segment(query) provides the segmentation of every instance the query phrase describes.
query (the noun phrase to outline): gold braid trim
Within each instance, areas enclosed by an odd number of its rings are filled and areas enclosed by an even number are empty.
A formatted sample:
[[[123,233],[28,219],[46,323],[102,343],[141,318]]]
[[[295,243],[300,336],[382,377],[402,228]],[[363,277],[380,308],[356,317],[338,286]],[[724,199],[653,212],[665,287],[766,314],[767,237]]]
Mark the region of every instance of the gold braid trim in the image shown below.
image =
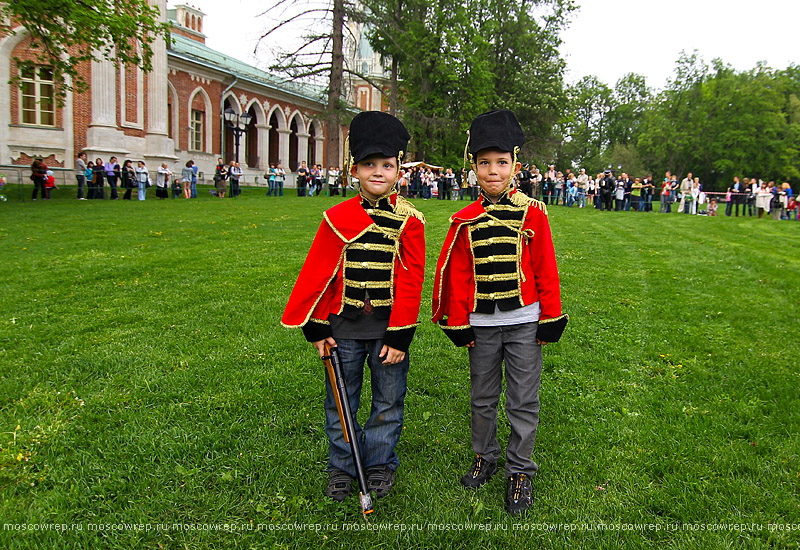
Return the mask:
[[[357,281],[350,279],[344,278],[343,280],[344,284],[351,288],[362,288],[371,289],[390,288],[393,282],[389,281]]]
[[[390,271],[394,262],[366,262],[348,261],[344,261],[344,268],[367,269],[372,269],[386,271]]]
[[[356,300],[348,297],[344,297],[343,304],[351,305],[356,307],[360,309],[364,307],[365,305],[364,301]],[[371,306],[377,307],[392,306],[392,299],[378,300],[374,300],[370,299]]]
[[[365,250],[386,252],[393,253],[395,252],[395,248],[393,245],[389,245],[370,243],[351,243],[347,248],[354,249],[360,249]]]
[[[520,290],[518,289],[509,291],[490,293],[476,293],[476,299],[494,300],[515,297],[520,295]]]
[[[406,217],[410,216],[419,220],[423,225],[426,224],[426,217],[418,210],[412,205],[414,204],[398,194],[395,206],[395,212]]]
[[[463,330],[471,328],[471,325],[450,326],[446,325],[440,325],[440,328],[446,331],[447,330]]]
[[[503,262],[518,262],[518,258],[517,255],[499,255],[495,256],[490,256],[486,258],[474,258],[474,264],[477,265],[496,263]]]
[[[539,324],[544,324],[558,321],[562,319],[563,318],[567,318],[565,319],[569,320],[569,315],[567,314],[563,314],[559,316],[554,318],[543,320],[539,319]]]
[[[509,195],[509,200],[515,205],[520,207],[533,206],[543,211],[546,216],[548,215],[547,207],[543,202],[529,197],[523,193],[519,192]]]
[[[481,282],[488,282],[516,280],[518,279],[518,274],[515,272],[511,273],[498,274],[484,275],[475,275],[476,281]]]
[[[418,327],[420,323],[418,322],[413,324],[402,326],[391,326],[387,327],[386,332],[403,330]]]
[[[495,244],[518,244],[519,238],[517,237],[491,237],[486,239],[478,241],[473,241],[473,248]]]

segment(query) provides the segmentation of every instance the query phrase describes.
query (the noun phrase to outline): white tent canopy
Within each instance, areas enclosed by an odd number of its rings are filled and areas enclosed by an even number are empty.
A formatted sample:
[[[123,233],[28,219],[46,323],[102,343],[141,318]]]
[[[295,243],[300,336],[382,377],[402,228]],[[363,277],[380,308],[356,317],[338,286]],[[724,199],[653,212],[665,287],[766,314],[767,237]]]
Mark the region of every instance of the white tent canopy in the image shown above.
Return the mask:
[[[420,166],[424,168],[428,168],[434,171],[440,171],[444,168],[440,166],[432,165],[428,164],[423,161],[419,161],[417,162],[409,162],[401,164],[401,168],[407,169],[410,168]]]

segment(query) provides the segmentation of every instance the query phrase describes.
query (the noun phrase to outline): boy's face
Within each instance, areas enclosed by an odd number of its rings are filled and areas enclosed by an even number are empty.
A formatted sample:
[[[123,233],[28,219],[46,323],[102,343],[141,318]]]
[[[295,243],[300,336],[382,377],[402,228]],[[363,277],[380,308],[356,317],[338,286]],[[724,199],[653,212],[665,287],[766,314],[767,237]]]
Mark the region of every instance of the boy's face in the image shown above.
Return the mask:
[[[352,167],[352,175],[358,179],[361,187],[362,193],[368,198],[374,200],[388,193],[394,185],[398,174],[396,157],[385,157],[373,156],[362,160]]]
[[[494,197],[501,195],[506,189],[512,176],[518,172],[521,168],[521,163],[516,163],[516,166],[512,165],[513,159],[511,152],[503,152],[495,150],[482,150],[477,153],[476,158],[476,163],[474,168],[480,188],[489,196]]]

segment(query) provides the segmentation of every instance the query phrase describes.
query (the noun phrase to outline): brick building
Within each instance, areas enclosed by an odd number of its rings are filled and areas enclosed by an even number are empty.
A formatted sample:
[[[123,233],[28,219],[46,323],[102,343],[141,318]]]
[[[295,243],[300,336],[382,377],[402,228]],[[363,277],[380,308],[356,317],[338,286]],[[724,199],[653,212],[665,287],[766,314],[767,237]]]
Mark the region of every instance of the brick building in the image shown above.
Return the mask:
[[[261,175],[271,162],[281,162],[285,168],[295,170],[300,162],[342,165],[341,160],[326,159],[324,143],[326,127],[322,119],[325,107],[324,89],[306,84],[301,88],[205,46],[202,11],[185,4],[166,10],[166,0],[151,0],[172,27],[172,41],[153,43],[153,70],[149,74],[130,66],[118,68],[110,61],[93,61],[80,68],[81,75],[91,85],[85,93],[68,93],[63,107],[56,105],[52,73],[42,65],[22,75],[13,58],[32,59],[28,31],[12,22],[0,20],[0,165],[29,165],[34,157],[42,157],[47,165],[72,169],[77,152],[86,151],[90,158],[144,159],[152,170],[163,161],[178,168],[192,158],[209,179],[218,158],[232,159],[235,152],[235,136],[223,122],[222,113],[226,108],[252,117],[239,142],[239,161],[247,176]],[[19,74],[23,81],[22,89],[7,84],[12,74]],[[343,129],[338,127],[342,144]]]

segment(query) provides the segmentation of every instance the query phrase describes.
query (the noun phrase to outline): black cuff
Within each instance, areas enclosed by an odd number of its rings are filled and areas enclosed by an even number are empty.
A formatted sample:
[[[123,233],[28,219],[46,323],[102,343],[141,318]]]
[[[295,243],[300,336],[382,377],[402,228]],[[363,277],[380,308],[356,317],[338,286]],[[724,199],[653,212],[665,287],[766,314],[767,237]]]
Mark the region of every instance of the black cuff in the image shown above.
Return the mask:
[[[411,327],[393,330],[390,328],[385,331],[383,338],[383,344],[403,352],[407,353],[416,330],[416,326]]]
[[[457,347],[463,347],[475,340],[475,336],[474,329],[469,325],[457,327],[448,327],[445,323],[445,321],[439,321],[440,327]]]
[[[565,314],[553,319],[540,320],[539,323],[536,338],[544,342],[557,342],[560,338],[566,326],[569,319],[568,315]]]
[[[305,337],[308,342],[316,342],[332,336],[332,329],[330,324],[320,321],[311,318],[306,324],[302,326],[302,330]]]

